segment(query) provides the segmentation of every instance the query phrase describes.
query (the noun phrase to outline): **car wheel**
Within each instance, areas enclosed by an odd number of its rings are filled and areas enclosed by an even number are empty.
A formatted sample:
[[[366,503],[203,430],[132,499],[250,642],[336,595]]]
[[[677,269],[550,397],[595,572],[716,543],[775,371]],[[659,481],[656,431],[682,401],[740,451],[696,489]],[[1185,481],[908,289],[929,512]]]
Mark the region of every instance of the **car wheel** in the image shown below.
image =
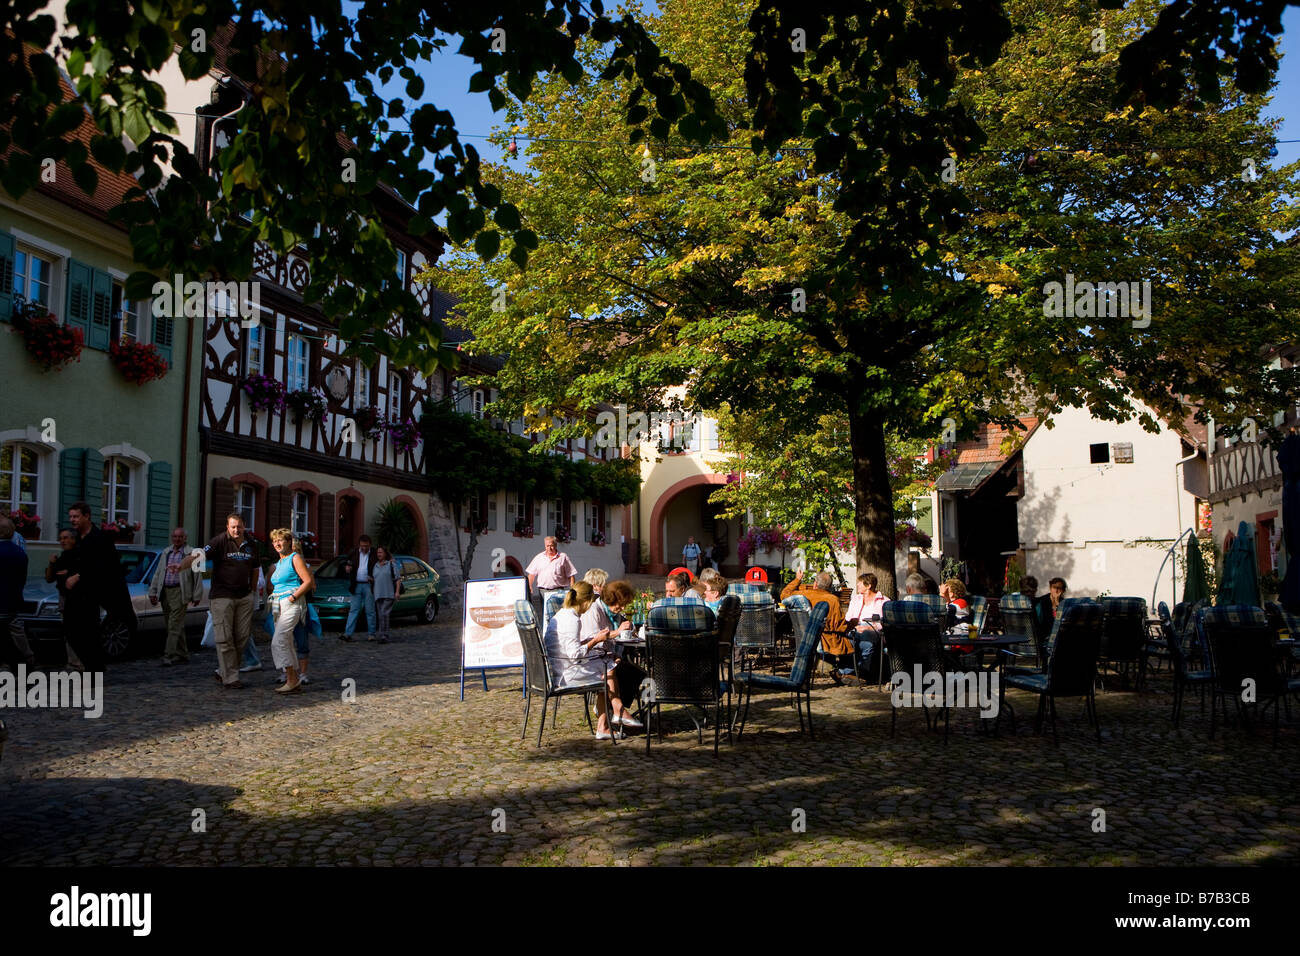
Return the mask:
[[[421,612],[420,618],[425,624],[433,623],[438,612],[438,600],[436,595],[430,595],[426,601]]]
[[[130,633],[125,623],[114,618],[106,618],[101,625],[101,639],[105,654],[110,659],[118,659],[126,655],[130,639]]]

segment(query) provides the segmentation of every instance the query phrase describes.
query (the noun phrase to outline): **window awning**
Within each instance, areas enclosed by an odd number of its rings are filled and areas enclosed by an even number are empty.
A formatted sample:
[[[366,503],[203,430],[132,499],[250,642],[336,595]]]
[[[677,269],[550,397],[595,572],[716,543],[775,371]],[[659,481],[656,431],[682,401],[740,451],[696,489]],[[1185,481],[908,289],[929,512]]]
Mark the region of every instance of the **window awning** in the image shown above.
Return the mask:
[[[1004,465],[1005,461],[999,462],[985,462],[957,465],[947,471],[936,480],[934,487],[935,491],[962,492],[973,492],[977,490]]]

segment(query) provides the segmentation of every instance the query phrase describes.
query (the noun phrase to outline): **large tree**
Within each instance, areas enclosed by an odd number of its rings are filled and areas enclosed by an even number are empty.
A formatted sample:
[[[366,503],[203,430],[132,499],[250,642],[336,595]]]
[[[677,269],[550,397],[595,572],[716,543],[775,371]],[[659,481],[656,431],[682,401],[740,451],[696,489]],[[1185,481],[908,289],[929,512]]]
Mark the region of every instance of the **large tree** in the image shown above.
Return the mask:
[[[1213,110],[1114,110],[1118,50],[1155,3],[1109,14],[1088,3],[1012,4],[1016,30],[1002,59],[980,68],[979,61],[1011,34],[990,9],[956,49],[944,39],[977,8],[897,4],[849,18],[820,13],[817,4],[761,8],[722,1],[666,4],[651,25],[661,45],[709,85],[732,138],[706,151],[675,141],[652,143],[643,154],[611,143],[599,118],[618,104],[618,89],[548,84],[510,119],[537,142],[525,172],[504,166],[491,170],[540,234],[528,271],[461,261],[449,276],[482,349],[512,355],[499,379],[506,411],[532,413],[618,401],[652,405],[667,385],[684,384],[693,407],[775,411],[795,427],[814,431],[822,415],[844,416],[848,431],[859,567],[893,583],[894,509],[886,435],[936,438],[946,429],[1080,404],[1107,418],[1132,417],[1131,396],[1172,417],[1234,408],[1260,413],[1285,394],[1284,376],[1261,369],[1258,351],[1295,328],[1294,255],[1273,236],[1293,227],[1287,199],[1296,170],[1266,169],[1274,131],[1259,120],[1260,100],[1237,97]],[[1083,281],[1151,281],[1155,299],[1151,319],[1050,309],[1043,288],[1071,273]],[[1097,28],[1109,30],[1110,44],[1094,44]]]

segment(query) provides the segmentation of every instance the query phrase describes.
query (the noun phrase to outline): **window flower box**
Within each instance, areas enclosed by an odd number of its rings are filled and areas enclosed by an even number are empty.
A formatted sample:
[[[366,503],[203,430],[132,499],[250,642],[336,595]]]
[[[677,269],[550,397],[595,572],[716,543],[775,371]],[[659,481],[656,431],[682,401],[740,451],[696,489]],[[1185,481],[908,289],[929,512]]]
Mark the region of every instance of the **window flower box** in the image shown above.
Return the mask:
[[[594,531],[591,536],[591,544],[594,546],[604,546],[607,542],[605,534],[599,531]]]
[[[534,527],[530,524],[526,524],[521,520],[517,520],[514,529],[514,536],[524,538],[530,538],[534,537]]]
[[[151,381],[162,379],[168,373],[168,363],[155,345],[136,342],[118,342],[111,345],[109,351],[110,360],[128,382],[141,386]]]
[[[285,409],[285,386],[277,380],[261,374],[254,374],[247,377],[241,385],[241,389],[248,398],[251,410],[255,413],[262,411],[281,412]]]
[[[28,514],[20,509],[1,513],[5,513],[14,522],[15,530],[25,538],[30,539],[39,539],[41,516],[33,514]]]
[[[395,450],[400,453],[411,451],[418,447],[421,438],[419,426],[410,418],[402,421],[392,421],[387,423],[385,427]]]
[[[109,521],[101,526],[103,531],[116,539],[120,543],[133,543],[136,535],[142,528],[141,522],[137,521],[133,523]]]
[[[306,419],[318,421],[323,420],[328,411],[328,402],[323,390],[317,387],[288,392],[284,397],[285,404],[292,410],[295,420],[300,422]]]
[[[12,319],[15,329],[22,335],[25,347],[32,358],[46,372],[60,369],[70,362],[79,361],[84,344],[83,334],[81,329],[61,324],[38,303],[26,303],[21,305],[16,297]]]

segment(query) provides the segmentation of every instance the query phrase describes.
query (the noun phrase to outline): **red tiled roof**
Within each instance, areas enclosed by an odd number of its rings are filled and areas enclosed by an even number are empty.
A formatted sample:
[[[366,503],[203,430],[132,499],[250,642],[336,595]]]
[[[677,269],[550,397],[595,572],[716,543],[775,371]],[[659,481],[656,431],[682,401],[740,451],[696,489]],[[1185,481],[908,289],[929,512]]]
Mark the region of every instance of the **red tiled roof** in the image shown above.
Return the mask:
[[[954,464],[971,464],[1006,461],[1010,456],[1002,451],[1003,441],[1015,435],[1017,449],[1039,424],[1038,417],[1023,417],[1019,419],[1023,429],[1010,429],[994,424],[984,424],[980,425],[974,438],[956,442]]]

